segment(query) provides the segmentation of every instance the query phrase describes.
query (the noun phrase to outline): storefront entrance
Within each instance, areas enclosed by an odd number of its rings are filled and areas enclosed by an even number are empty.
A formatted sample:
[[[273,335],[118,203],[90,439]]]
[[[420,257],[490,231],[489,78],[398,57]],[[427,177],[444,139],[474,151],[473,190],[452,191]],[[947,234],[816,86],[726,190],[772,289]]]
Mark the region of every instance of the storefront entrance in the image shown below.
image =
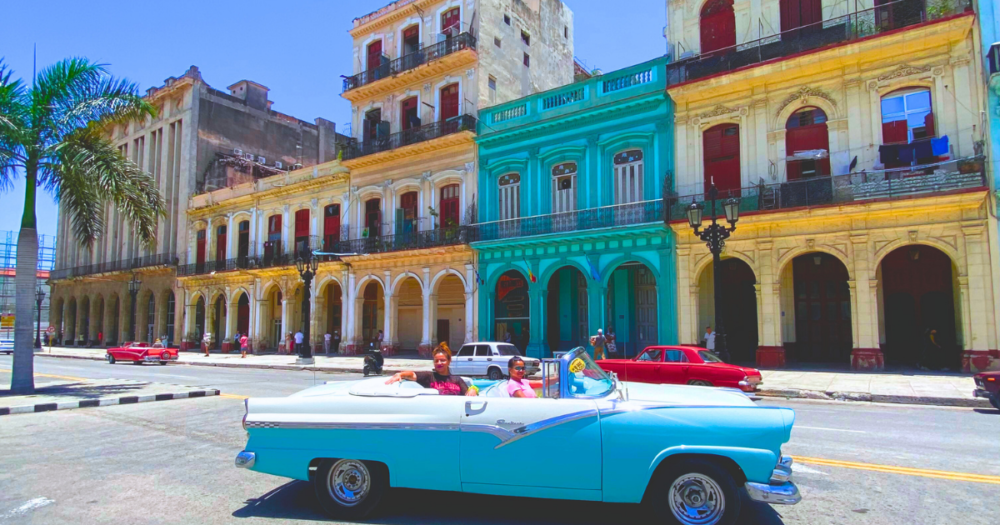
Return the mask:
[[[530,332],[529,319],[530,311],[527,279],[518,270],[509,270],[500,276],[496,286],[494,300],[494,333],[493,340],[512,343],[524,354],[528,345]]]

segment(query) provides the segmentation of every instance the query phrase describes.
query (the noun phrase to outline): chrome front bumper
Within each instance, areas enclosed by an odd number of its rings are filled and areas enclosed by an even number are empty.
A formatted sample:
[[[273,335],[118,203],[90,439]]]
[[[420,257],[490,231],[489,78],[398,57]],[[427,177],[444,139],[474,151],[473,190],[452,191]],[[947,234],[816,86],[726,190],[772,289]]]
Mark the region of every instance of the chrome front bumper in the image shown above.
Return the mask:
[[[793,505],[801,501],[801,496],[796,486],[790,481],[793,461],[791,457],[782,455],[779,459],[778,463],[775,467],[768,483],[746,482],[745,487],[752,500],[773,504]]]
[[[984,398],[989,399],[991,395],[986,389],[977,387],[974,391],[973,394],[975,398]]]
[[[255,453],[246,451],[241,451],[237,456],[235,460],[235,466],[239,468],[250,468],[254,466],[255,462]]]

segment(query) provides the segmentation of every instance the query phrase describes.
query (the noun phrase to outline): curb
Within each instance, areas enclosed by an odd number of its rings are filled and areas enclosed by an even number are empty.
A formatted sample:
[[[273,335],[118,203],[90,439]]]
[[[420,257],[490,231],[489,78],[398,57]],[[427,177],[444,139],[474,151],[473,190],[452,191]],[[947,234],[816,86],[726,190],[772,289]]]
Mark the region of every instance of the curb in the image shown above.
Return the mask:
[[[762,397],[793,399],[805,399],[835,401],[883,403],[921,405],[979,408],[992,408],[988,400],[981,399],[947,398],[941,397],[886,395],[852,392],[821,391],[797,389],[774,389],[757,391],[756,394]]]
[[[207,390],[193,390],[184,392],[152,394],[148,395],[111,397],[54,403],[46,403],[9,407],[0,407],[0,416],[17,414],[32,413],[82,408],[110,406],[179,399],[215,396],[220,394],[219,389],[209,389]]]
[[[328,372],[339,373],[363,373],[363,364],[355,368],[340,366],[330,367],[326,367],[291,365],[279,365],[222,363],[204,362],[196,362],[198,361],[187,362],[175,361],[170,364],[185,366],[201,366],[231,368],[266,369],[300,371]],[[105,361],[106,358],[74,355],[47,354],[35,353],[36,357],[40,356],[44,357],[55,358],[78,359],[96,361]],[[406,368],[385,366],[384,370],[388,371],[390,370],[399,371],[406,370]]]

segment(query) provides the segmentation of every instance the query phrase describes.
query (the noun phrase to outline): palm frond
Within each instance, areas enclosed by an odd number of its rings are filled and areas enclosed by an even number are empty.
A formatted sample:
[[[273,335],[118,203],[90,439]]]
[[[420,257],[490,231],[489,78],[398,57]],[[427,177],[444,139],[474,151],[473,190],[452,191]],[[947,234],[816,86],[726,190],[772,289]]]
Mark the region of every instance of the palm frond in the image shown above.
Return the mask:
[[[22,81],[12,79],[12,72],[0,58],[0,192],[8,190],[12,187],[15,169],[23,164],[24,158],[23,151],[28,111],[26,102],[27,96]]]

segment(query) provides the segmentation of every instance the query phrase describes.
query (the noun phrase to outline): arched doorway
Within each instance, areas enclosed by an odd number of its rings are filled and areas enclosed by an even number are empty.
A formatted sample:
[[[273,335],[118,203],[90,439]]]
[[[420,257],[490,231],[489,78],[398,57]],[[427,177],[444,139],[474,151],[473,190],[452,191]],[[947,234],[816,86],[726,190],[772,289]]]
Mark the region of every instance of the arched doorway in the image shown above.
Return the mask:
[[[72,344],[75,340],[76,323],[77,313],[77,305],[76,298],[71,298],[68,303],[65,326],[63,334],[63,344]]]
[[[145,330],[145,341],[151,343],[157,338],[155,322],[156,318],[156,311],[155,294],[150,290],[146,303]]]
[[[205,301],[203,297],[199,296],[196,302],[195,309],[195,330],[194,339],[200,343],[205,332],[206,326],[205,322],[206,318]]]
[[[282,293],[277,286],[272,286],[272,288],[266,292],[264,297],[262,321],[263,325],[259,329],[264,345],[272,349],[278,349],[283,337],[282,330]]]
[[[219,294],[216,299],[213,306],[212,321],[213,349],[221,349],[222,341],[226,334],[224,330],[225,324],[226,307],[223,294]]]
[[[105,302],[103,296],[98,296],[96,307],[96,338],[99,345],[105,345],[108,335],[104,330],[105,306]]]
[[[326,301],[326,315],[325,334],[331,334],[331,347],[330,351],[337,351],[338,349],[332,347],[342,338],[340,332],[342,324],[343,307],[342,302],[342,289],[336,281],[332,281],[326,285],[324,294]]]
[[[758,345],[758,317],[756,291],[756,277],[750,266],[739,258],[726,258],[721,261],[720,268],[722,280],[722,301],[721,308],[726,336],[727,350],[733,362],[752,363],[756,362],[756,352]],[[713,330],[717,329],[715,320],[714,273],[714,265],[709,264],[701,274],[698,282],[699,288],[699,324],[697,333],[699,338],[703,340],[705,327],[711,326]]]
[[[714,51],[725,49],[736,45],[736,26],[733,0],[709,0],[702,8],[700,16],[700,34],[701,54],[705,55]]]
[[[250,308],[249,296],[245,293],[241,293],[237,303],[237,323],[236,330],[241,336],[249,334]]]
[[[936,248],[923,245],[909,245],[894,250],[883,259],[878,269],[884,324],[884,355],[887,364],[920,365],[929,368],[956,368],[960,365],[961,347],[958,326],[954,279],[956,274],[950,257]],[[933,344],[930,340],[930,330],[935,331]]]
[[[171,346],[171,342],[173,342],[175,338],[175,327],[176,303],[175,296],[173,291],[169,291],[167,296],[166,307],[166,324],[165,335],[168,340],[164,343],[168,346]]]
[[[461,280],[453,274],[445,275],[437,284],[434,323],[431,327],[433,331],[431,343],[435,346],[446,341],[453,352],[457,352],[464,340],[465,325],[464,321],[465,315],[465,301],[464,286]]]
[[[384,297],[381,285],[375,281],[371,281],[365,286],[362,297],[361,335],[365,350],[371,348],[380,330],[383,330]]]
[[[519,270],[509,270],[500,276],[495,287],[494,302],[494,340],[511,342],[524,354],[528,345],[530,334],[530,313],[528,289],[528,283],[526,278]]]
[[[550,278],[547,287],[548,292],[546,301],[547,313],[546,339],[550,351],[566,351],[576,347],[589,345],[587,279],[578,268],[567,266],[557,270]]]
[[[109,302],[110,308],[110,322],[108,326],[108,333],[105,337],[109,338],[107,342],[117,344],[120,337],[119,321],[121,316],[120,307],[120,301],[118,295],[116,294],[112,296]]]
[[[651,270],[644,264],[637,262],[627,262],[615,269],[609,279],[607,289],[606,316],[609,325],[605,329],[605,335],[614,334],[616,349],[620,357],[628,357],[635,356],[647,346],[658,344],[658,331],[657,312],[658,308],[656,278]]]
[[[725,123],[708,128],[703,134],[704,178],[704,186],[706,194],[713,183],[724,196],[740,197],[741,179],[741,170],[739,124]]]
[[[79,310],[80,320],[80,332],[77,338],[82,341],[82,344],[88,346],[91,340],[90,325],[91,314],[90,309],[90,299],[86,295],[81,301]]]
[[[400,352],[416,352],[422,342],[423,330],[423,297],[421,283],[415,277],[407,277],[397,285],[396,313],[397,325],[395,338],[398,343]]]
[[[790,289],[783,290],[783,297],[791,302],[782,306],[784,311],[792,310],[792,326],[786,327],[794,331],[793,356],[797,361],[820,363],[849,363],[853,344],[851,318],[851,300],[848,282],[849,274],[843,263],[834,256],[819,251],[797,256],[784,271],[791,272],[790,279],[782,279],[782,285]]]

